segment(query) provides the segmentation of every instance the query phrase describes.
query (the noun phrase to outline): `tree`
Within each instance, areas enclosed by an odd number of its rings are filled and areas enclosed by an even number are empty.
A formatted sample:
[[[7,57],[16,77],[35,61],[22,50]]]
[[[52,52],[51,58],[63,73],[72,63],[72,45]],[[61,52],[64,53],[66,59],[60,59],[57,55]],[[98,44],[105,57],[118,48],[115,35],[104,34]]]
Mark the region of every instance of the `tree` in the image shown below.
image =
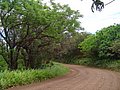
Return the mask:
[[[89,37],[82,42],[79,46],[80,47],[81,47],[83,51],[90,52],[94,54],[94,56],[98,57],[102,59],[114,59],[112,58],[117,59],[119,58],[119,48],[120,32],[120,25],[118,24],[116,25],[112,25],[106,28],[104,28],[101,30],[97,32],[96,33],[96,34]]]
[[[42,55],[41,57],[43,57],[45,54],[45,57],[48,57],[48,60],[50,60],[49,57],[50,52],[48,47],[53,44],[51,42],[55,43],[53,42],[55,41],[59,42],[59,39],[60,41],[63,37],[64,32],[67,32],[72,33],[77,32],[74,30],[78,30],[80,29],[80,25],[78,21],[77,22],[78,17],[82,17],[81,16],[78,12],[78,11],[71,10],[70,7],[69,7],[66,5],[61,6],[60,4],[57,4],[52,1],[51,2],[51,10],[48,11],[53,13],[50,14],[52,14],[51,16],[54,16],[56,17],[51,17],[52,18],[53,19],[49,20],[51,22],[51,26],[47,28],[49,29],[44,32],[45,36],[46,37],[41,37],[37,39],[42,42],[36,47],[38,47],[37,49],[43,52],[39,52],[39,53],[38,57],[35,57],[37,58],[41,56],[39,55],[43,54]],[[35,61],[34,59],[36,58],[28,58],[29,62],[30,62],[34,62]],[[32,49],[31,46],[29,47],[30,46],[26,47],[30,49],[27,50],[31,50]],[[29,56],[30,57],[31,57],[29,53],[27,52]],[[33,63],[32,64],[32,65],[34,68]],[[41,49],[42,48],[43,48],[45,49]],[[43,59],[44,59],[46,58],[42,58]],[[49,16],[47,17],[50,17],[50,16]],[[42,61],[44,60],[40,60]]]
[[[97,57],[98,55],[97,56],[98,52],[98,45],[95,35],[94,34],[89,36],[85,39],[85,40],[78,45],[78,48],[86,55],[84,56],[88,56],[93,57],[93,56]]]
[[[113,41],[109,48],[109,49],[111,52],[109,55],[114,58],[119,59],[120,57],[120,40],[117,40]]]
[[[42,30],[39,29],[44,28],[45,28],[49,25],[44,25],[44,27],[39,27],[41,28],[35,27],[40,23],[40,19],[39,14],[37,11],[39,8],[43,8],[35,1],[14,0],[6,0],[8,1],[1,0],[0,10],[1,28],[0,34],[2,38],[3,40],[4,38],[5,45],[4,45],[6,49],[3,51],[6,52],[6,56],[3,56],[8,65],[8,66],[11,70],[16,69],[17,69],[17,62],[19,54],[21,47],[25,47],[25,46],[30,44],[34,39],[38,37],[38,35]],[[35,16],[38,14],[38,17]],[[5,59],[6,58],[7,56],[7,59]],[[44,24],[43,22],[42,24]]]
[[[29,54],[31,48],[30,47],[36,39],[37,40],[42,40],[42,38],[54,38],[58,40],[60,39],[62,35],[65,31],[72,32],[79,29],[80,27],[79,21],[76,20],[80,17],[82,17],[81,16],[78,11],[71,10],[69,6],[65,5],[61,6],[60,4],[57,4],[52,1],[51,0],[51,5],[49,8],[46,4],[42,4],[40,1],[34,0],[10,0],[4,1],[6,0],[1,0],[0,7],[0,14],[1,28],[0,35],[2,38],[5,45],[3,46],[5,47],[4,52],[6,52],[6,56],[3,55],[8,65],[8,66],[11,70],[16,69],[18,64],[17,62],[20,50],[23,49],[25,50],[28,55],[30,55],[32,54]],[[32,62],[31,58],[28,56],[29,58],[29,62]]]

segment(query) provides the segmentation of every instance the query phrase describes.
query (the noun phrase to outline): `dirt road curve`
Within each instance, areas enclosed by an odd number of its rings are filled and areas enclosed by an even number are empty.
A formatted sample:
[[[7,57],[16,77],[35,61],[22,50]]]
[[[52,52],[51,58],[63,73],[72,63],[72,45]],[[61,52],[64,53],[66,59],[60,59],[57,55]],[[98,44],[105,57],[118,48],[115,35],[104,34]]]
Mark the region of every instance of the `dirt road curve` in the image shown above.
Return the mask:
[[[50,80],[45,81],[41,83],[37,83],[25,86],[20,87],[20,86],[13,88],[7,90],[120,90],[120,73],[110,71],[106,70],[102,70],[98,69],[90,68],[82,66],[72,65],[68,65],[66,66],[70,67],[71,71],[70,73],[64,76],[55,78]]]

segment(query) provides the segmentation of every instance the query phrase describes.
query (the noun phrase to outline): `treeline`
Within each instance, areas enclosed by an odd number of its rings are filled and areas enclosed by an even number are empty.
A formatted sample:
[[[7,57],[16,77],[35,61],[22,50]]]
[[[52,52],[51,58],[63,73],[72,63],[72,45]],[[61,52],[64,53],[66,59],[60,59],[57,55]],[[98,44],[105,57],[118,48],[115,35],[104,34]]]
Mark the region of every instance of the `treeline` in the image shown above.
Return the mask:
[[[120,24],[116,24],[104,28],[98,31],[94,34],[88,33],[86,32],[76,33],[76,35],[71,37],[72,38],[67,38],[65,42],[63,40],[62,42],[63,44],[61,45],[62,47],[61,51],[59,51],[60,54],[58,55],[63,54],[61,55],[62,57],[58,60],[63,60],[64,63],[76,63],[80,61],[80,64],[89,64],[90,66],[94,65],[98,66],[97,65],[102,67],[101,65],[104,63],[109,65],[109,63],[114,63],[113,65],[114,67],[115,63],[117,64],[116,65],[120,64],[115,60],[120,60]],[[111,62],[114,61],[116,61],[115,62]]]

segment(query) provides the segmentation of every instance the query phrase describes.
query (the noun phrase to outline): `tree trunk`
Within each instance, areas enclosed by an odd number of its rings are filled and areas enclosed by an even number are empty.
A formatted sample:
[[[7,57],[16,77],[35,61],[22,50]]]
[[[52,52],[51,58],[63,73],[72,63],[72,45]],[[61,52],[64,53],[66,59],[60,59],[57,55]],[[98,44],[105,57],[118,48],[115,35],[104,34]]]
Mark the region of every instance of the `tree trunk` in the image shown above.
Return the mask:
[[[31,52],[29,55],[29,58],[30,68],[35,69],[35,63],[34,65],[36,57],[35,58]]]
[[[26,55],[24,55],[24,61],[26,69],[28,69],[32,68],[33,70],[34,66],[34,62],[32,52],[30,49],[26,48],[24,48],[26,51]]]
[[[10,48],[10,53],[9,57],[10,61],[9,59],[10,63],[10,65],[8,65],[9,69],[12,70],[16,70],[18,67],[18,63],[17,63],[19,52],[20,49],[18,49],[14,50],[14,48]]]

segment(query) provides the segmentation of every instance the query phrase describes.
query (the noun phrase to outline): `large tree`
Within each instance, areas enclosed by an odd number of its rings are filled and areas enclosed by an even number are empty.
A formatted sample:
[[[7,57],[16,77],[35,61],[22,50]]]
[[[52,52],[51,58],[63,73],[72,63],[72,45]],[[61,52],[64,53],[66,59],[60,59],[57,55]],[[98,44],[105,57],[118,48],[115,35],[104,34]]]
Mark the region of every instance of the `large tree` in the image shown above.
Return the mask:
[[[1,54],[4,58],[8,65],[8,66],[11,70],[16,69],[17,69],[18,64],[17,63],[18,58],[21,48],[25,50],[28,55],[28,58],[29,62],[32,62],[30,56],[31,55],[30,51],[31,47],[30,47],[35,40],[42,40],[42,38],[54,38],[59,40],[62,36],[62,32],[63,33],[66,31],[70,32],[74,32],[76,30],[80,29],[80,22],[76,20],[81,16],[78,11],[71,10],[69,6],[65,5],[61,6],[60,4],[57,4],[52,1],[51,2],[49,7],[45,4],[41,3],[40,1],[34,0],[1,0],[0,3],[0,36],[3,38],[0,38],[3,44],[3,48]],[[44,43],[41,43],[41,47],[43,44]]]
[[[49,47],[55,42],[59,42],[63,37],[63,35],[66,31],[70,33],[74,33],[76,31],[74,30],[79,30],[80,28],[80,22],[76,20],[83,15],[80,15],[78,11],[71,10],[70,7],[69,7],[66,5],[61,6],[60,4],[57,4],[52,1],[50,2],[51,6],[50,8],[49,6],[49,14],[47,18],[49,18],[46,20],[49,20],[50,24],[50,26],[45,29],[44,30],[43,32],[39,34],[40,36],[44,34],[44,36],[40,37],[37,38],[37,41],[39,41],[39,45],[37,42],[37,45],[33,44],[34,42],[30,45],[27,45],[25,49],[28,57],[26,58],[28,59],[24,61],[28,61],[26,63],[27,66],[32,68],[36,67],[34,63],[37,63],[39,65],[38,62],[40,62],[40,63],[44,60],[45,62],[46,58],[48,61],[49,59],[50,49],[47,47]],[[41,60],[38,61],[38,56]],[[34,48],[32,47],[36,47],[36,49]],[[36,61],[37,58],[37,62]],[[38,53],[35,53],[36,52]],[[48,56],[48,59],[47,58]]]

